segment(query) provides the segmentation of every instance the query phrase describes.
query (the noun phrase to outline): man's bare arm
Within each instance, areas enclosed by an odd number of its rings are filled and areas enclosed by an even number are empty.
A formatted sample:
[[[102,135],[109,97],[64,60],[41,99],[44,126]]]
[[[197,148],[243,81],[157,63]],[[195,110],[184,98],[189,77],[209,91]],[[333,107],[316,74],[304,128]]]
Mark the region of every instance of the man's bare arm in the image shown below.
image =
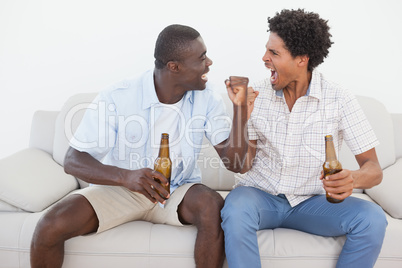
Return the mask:
[[[242,170],[241,168],[240,173],[243,174],[250,170],[251,168],[256,155],[256,151],[257,141],[255,140],[250,140],[249,142],[247,154],[243,164]]]
[[[140,193],[149,199],[153,203],[157,202],[164,203],[165,199],[160,196],[155,190],[158,190],[165,198],[169,198],[169,193],[157,182],[153,179],[155,178],[159,179],[162,183],[167,184],[168,182],[166,178],[160,173],[148,168],[146,168],[135,170],[128,170],[113,166],[103,164],[94,158],[89,154],[85,152],[81,152],[71,147],[70,147],[67,152],[64,163],[64,168],[65,172],[85,181],[93,184],[117,186],[123,186],[132,191]]]
[[[246,161],[249,143],[248,138],[248,133],[247,122],[249,119],[254,106],[254,102],[259,93],[258,91],[254,91],[253,87],[247,87],[248,83],[248,78],[237,77],[234,79],[226,82],[228,94],[233,104],[233,122],[231,132],[228,139],[221,143],[215,146],[215,148],[221,158],[227,169],[236,172],[241,172],[244,167],[244,161]]]
[[[345,199],[353,193],[353,189],[368,189],[373,187],[381,182],[383,177],[382,169],[381,168],[374,148],[355,156],[356,159],[360,167],[360,169],[353,171],[344,168],[341,172],[328,176],[324,179],[322,174],[321,179],[323,180],[323,184],[324,188],[333,198],[341,200]]]
[[[352,172],[354,188],[363,189],[368,189],[373,187],[381,183],[383,177],[383,173],[376,154],[375,148],[367,151],[361,154],[355,156],[356,159],[361,169]]]

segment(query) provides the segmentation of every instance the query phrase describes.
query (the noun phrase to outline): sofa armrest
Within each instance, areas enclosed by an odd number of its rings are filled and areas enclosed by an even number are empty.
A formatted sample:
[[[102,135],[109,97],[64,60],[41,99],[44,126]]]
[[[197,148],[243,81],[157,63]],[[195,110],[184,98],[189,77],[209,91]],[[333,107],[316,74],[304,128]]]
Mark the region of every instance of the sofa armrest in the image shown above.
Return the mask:
[[[402,207],[400,204],[400,191],[402,188],[402,158],[400,158],[392,165],[388,167],[383,170],[383,181],[378,185],[370,189],[365,190],[366,193],[387,212],[394,218],[402,219]]]
[[[39,149],[51,154],[53,153],[53,145],[55,130],[55,124],[57,116],[60,113],[57,111],[36,111],[33,117],[31,127],[31,132],[30,136],[29,147]]]
[[[399,114],[391,114],[394,126],[395,148],[396,154],[396,158],[402,158],[402,113],[397,113]]]

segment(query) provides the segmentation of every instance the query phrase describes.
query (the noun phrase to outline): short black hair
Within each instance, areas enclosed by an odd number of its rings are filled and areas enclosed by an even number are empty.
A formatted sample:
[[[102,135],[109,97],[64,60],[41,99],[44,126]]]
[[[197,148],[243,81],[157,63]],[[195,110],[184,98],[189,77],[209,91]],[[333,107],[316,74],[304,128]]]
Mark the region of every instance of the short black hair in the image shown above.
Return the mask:
[[[329,53],[329,49],[333,43],[330,39],[332,36],[329,32],[328,22],[320,18],[318,14],[311,12],[307,12],[303,9],[291,10],[284,9],[273,17],[272,18],[268,17],[268,31],[276,33],[283,41],[293,57],[304,55],[308,55],[309,61],[308,70],[311,71],[320,64],[322,63]]]
[[[200,33],[194,29],[188,26],[176,24],[165,27],[158,37],[156,42],[154,54],[155,60],[155,68],[159,69],[163,69],[169,61],[178,61],[182,60],[183,54],[188,48],[188,43],[200,37]]]

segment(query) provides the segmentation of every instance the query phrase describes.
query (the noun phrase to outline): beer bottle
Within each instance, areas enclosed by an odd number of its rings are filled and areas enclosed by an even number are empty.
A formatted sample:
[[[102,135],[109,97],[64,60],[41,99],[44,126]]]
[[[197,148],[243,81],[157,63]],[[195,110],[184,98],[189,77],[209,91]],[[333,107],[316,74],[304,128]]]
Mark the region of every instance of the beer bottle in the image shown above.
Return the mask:
[[[167,186],[163,185],[163,186],[169,194],[170,193],[170,189],[171,169],[172,163],[169,154],[169,134],[165,133],[162,133],[161,138],[159,154],[154,163],[154,170],[159,172],[164,175],[167,179],[169,183]],[[154,178],[158,183],[162,182],[158,179]],[[159,192],[158,193],[162,196]]]
[[[328,175],[335,174],[341,171],[342,170],[342,166],[340,162],[337,159],[334,146],[333,139],[332,135],[326,135],[325,138],[325,143],[326,159],[323,165],[324,178]],[[327,191],[326,194],[326,198],[328,202],[335,203],[339,203],[343,201],[344,200],[339,200],[332,197],[328,195]]]

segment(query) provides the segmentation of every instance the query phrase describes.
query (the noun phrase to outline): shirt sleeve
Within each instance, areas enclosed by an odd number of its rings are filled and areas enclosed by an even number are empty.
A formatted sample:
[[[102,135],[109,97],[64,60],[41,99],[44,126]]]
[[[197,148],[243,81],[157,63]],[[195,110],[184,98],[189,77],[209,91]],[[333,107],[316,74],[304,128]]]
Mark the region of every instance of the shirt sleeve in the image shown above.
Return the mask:
[[[101,92],[86,109],[85,113],[78,127],[70,141],[70,146],[81,152],[86,152],[96,159],[100,161],[109,153],[115,143],[116,135],[116,109],[111,97],[105,92]]]
[[[208,139],[211,143],[214,146],[222,142],[228,138],[230,134],[231,128],[231,118],[227,113],[225,104],[220,95],[217,94],[211,91],[211,95],[208,104],[209,108],[207,114],[207,126],[205,129],[205,134]]]
[[[349,91],[345,91],[344,98],[344,104],[341,110],[341,116],[340,127],[345,141],[348,146],[353,154],[357,155],[367,151],[373,148],[379,144],[379,143],[373,130],[357,100]]]

